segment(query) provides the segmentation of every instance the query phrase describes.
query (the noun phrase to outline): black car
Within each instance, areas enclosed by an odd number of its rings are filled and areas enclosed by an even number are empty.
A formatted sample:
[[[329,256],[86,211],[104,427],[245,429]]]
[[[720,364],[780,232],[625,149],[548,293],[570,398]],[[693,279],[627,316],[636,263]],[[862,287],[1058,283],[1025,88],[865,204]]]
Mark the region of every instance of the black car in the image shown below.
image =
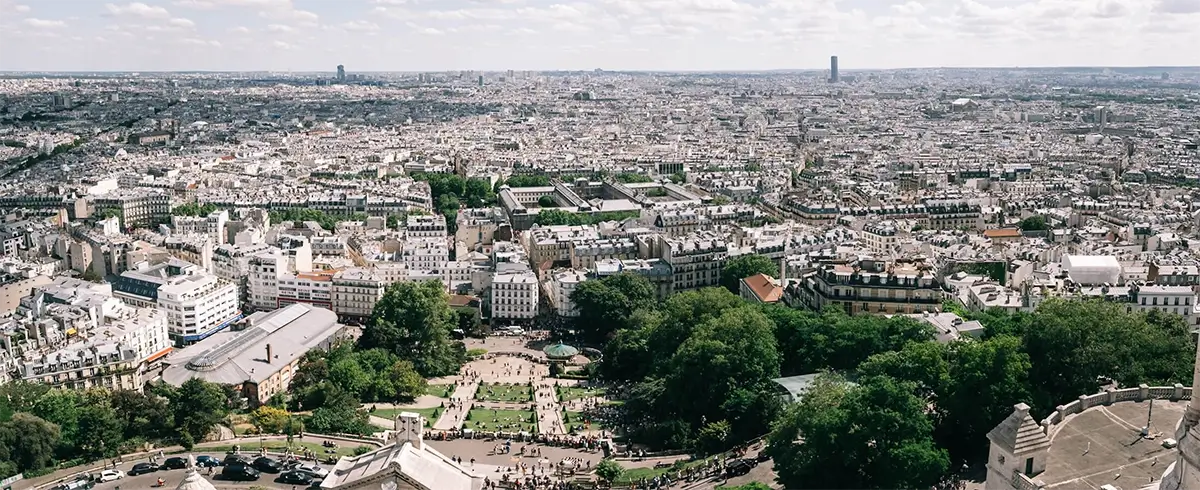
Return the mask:
[[[166,459],[163,464],[164,467],[168,469],[182,469],[187,467],[188,462],[185,458],[179,457],[172,457]]]
[[[296,485],[303,485],[307,486],[312,484],[313,480],[312,476],[307,473],[299,471],[289,471],[281,474],[276,481],[280,483]]]
[[[253,467],[258,470],[267,473],[279,473],[283,470],[283,466],[279,461],[266,457],[259,457],[253,461]]]
[[[251,465],[255,459],[243,454],[237,454],[229,453],[225,458],[223,464],[228,465],[234,464]]]
[[[726,472],[727,476],[739,476],[746,475],[756,465],[742,458],[731,463],[726,466]]]
[[[254,468],[249,466],[238,464],[231,464],[224,467],[221,474],[222,477],[227,480],[240,481],[252,481],[257,480],[260,476],[260,472]]]
[[[130,476],[135,476],[137,475],[155,472],[159,470],[159,466],[149,463],[137,463],[131,468],[127,474]]]

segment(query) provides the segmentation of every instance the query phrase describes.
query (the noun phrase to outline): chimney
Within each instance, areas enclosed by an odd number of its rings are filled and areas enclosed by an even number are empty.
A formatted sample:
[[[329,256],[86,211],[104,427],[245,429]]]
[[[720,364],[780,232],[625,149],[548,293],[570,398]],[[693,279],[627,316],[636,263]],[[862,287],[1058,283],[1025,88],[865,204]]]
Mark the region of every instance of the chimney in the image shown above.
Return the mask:
[[[272,358],[273,360],[273,354],[272,347],[269,343],[267,344],[266,345],[266,360],[268,364],[271,363]]]

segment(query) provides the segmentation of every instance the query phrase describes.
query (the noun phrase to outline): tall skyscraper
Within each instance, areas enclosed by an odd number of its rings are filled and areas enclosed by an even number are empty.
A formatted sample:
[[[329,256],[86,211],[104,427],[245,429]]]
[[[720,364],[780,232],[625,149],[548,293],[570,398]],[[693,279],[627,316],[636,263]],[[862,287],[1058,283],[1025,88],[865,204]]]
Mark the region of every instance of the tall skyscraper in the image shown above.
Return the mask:
[[[835,83],[839,81],[838,60],[838,57],[835,55],[830,57],[830,82]]]
[[[346,75],[345,70],[343,65],[338,65],[337,68],[337,72],[336,79],[339,81],[345,81],[346,79]]]

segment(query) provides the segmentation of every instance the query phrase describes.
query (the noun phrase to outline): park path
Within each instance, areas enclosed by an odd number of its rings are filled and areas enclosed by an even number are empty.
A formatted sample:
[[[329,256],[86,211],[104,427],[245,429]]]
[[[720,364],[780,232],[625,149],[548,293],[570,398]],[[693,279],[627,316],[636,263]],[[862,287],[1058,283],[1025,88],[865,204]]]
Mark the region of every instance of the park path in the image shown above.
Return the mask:
[[[434,430],[445,430],[460,429],[465,421],[467,412],[472,408],[474,397],[479,385],[478,381],[465,380],[467,381],[457,386],[451,398],[453,406],[447,402],[447,407],[433,427]]]
[[[537,410],[538,430],[539,434],[554,435],[565,435],[566,431],[562,419],[560,406],[557,401],[557,392],[553,383],[548,383],[544,380],[538,380],[534,398]]]

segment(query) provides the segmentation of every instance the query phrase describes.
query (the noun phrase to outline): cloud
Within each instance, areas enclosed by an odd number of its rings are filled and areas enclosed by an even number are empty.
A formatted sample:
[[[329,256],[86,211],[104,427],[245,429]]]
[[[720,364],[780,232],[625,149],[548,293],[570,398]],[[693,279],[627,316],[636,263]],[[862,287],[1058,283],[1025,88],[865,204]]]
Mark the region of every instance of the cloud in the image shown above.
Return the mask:
[[[440,35],[444,34],[444,31],[431,27],[420,29],[419,33],[427,35]]]
[[[379,26],[372,22],[361,20],[356,20],[343,23],[338,25],[341,29],[352,32],[367,32],[379,30]]]
[[[1200,0],[1159,0],[1154,7],[1155,13],[1176,14],[1189,14],[1200,13]]]
[[[290,7],[285,9],[279,9],[267,10],[259,12],[260,17],[280,22],[296,23],[301,25],[310,26],[314,26],[318,23],[320,18],[318,14],[308,11],[291,9]]]
[[[59,20],[48,20],[36,18],[27,18],[22,21],[25,25],[36,28],[43,29],[61,28],[66,26],[66,22]]]
[[[183,7],[202,9],[210,9],[220,7],[247,7],[270,8],[291,8],[291,0],[176,0],[172,4]]]
[[[18,4],[13,6],[13,10],[16,12],[21,13],[27,13],[31,10],[29,6],[21,4]]]
[[[120,6],[113,4],[106,4],[105,6],[110,15],[121,16],[125,15],[149,19],[162,18],[167,18],[171,15],[165,8],[158,6],[152,6],[139,2],[133,2],[124,6]]]
[[[228,30],[231,32],[242,34],[247,34],[251,32],[252,31],[248,28],[244,26],[239,26],[231,28]]]
[[[895,12],[901,15],[918,15],[926,11],[926,7],[917,1],[910,0],[902,4],[891,5],[891,9]]]
[[[195,23],[189,19],[185,18],[173,18],[168,21],[169,25],[177,27],[186,28],[190,28],[195,27]]]
[[[273,32],[288,33],[296,31],[293,27],[285,25],[277,24],[271,24],[266,27],[269,32]]]
[[[272,46],[278,49],[286,50],[290,50],[293,46],[288,43],[281,41],[273,41]]]

